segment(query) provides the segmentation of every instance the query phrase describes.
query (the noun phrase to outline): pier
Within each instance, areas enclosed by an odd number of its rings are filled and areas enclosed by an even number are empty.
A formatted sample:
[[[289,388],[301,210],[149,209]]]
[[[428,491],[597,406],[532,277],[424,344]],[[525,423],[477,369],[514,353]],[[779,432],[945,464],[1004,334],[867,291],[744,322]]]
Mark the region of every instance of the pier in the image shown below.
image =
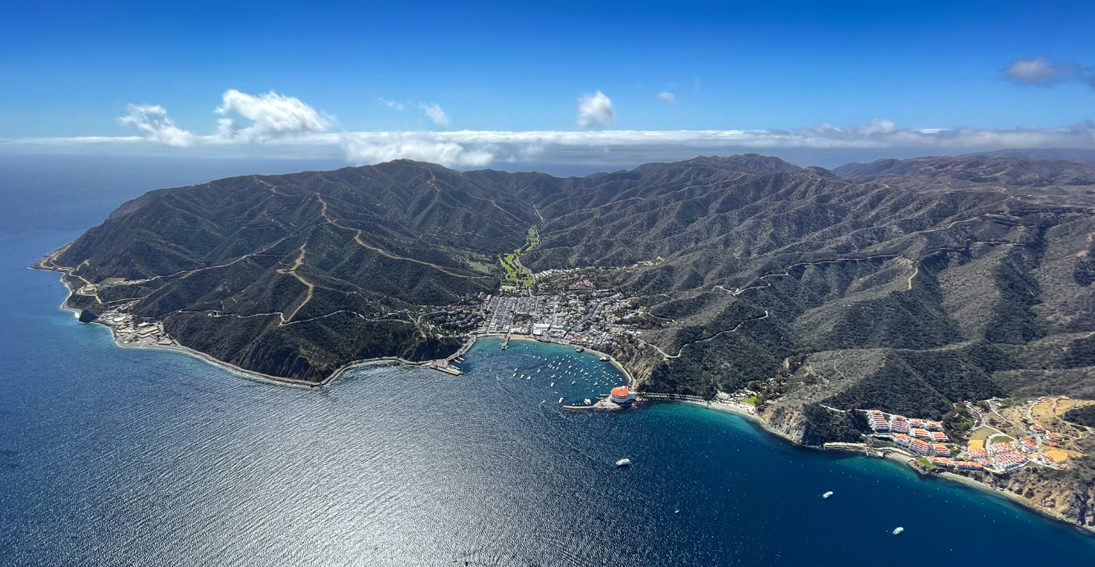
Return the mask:
[[[636,392],[636,401],[686,401],[704,403],[712,402],[712,400],[701,396],[670,393],[646,392]]]

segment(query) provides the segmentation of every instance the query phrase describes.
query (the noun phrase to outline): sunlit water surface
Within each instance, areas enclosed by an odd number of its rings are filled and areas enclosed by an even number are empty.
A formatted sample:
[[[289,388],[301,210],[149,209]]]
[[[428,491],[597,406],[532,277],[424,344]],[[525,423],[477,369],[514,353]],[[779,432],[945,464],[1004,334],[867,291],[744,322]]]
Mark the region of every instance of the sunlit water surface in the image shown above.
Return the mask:
[[[24,269],[41,254],[77,236],[68,232],[32,231],[0,236],[0,297],[4,297],[0,370],[0,565],[599,565],[859,565],[882,560],[937,564],[1094,564],[1095,539],[986,493],[940,481],[924,481],[895,463],[796,448],[764,434],[739,417],[684,404],[659,404],[616,414],[562,411],[559,402],[579,402],[623,381],[606,363],[563,347],[515,341],[504,353],[496,340],[479,341],[463,362],[464,376],[396,367],[365,367],[320,392],[253,383],[186,355],[115,348],[104,327],[80,324],[56,307],[66,295],[55,274]],[[623,456],[634,461],[630,469],[613,466]],[[889,534],[898,525],[907,528],[901,537]]]

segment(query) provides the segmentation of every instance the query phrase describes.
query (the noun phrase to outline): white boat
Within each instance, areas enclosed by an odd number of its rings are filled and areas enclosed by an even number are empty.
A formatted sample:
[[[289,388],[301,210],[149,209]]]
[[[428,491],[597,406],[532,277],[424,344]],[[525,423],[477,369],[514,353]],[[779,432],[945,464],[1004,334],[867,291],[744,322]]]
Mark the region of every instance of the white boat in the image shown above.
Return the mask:
[[[622,467],[629,466],[631,465],[631,461],[627,458],[624,458],[619,460],[615,463],[617,467]]]
[[[577,347],[576,346],[575,351],[580,353],[584,352],[585,349],[582,347]]]
[[[823,499],[827,499],[831,497],[833,494],[833,492],[831,491],[826,491],[822,496]]]
[[[607,362],[611,359],[607,356],[601,356],[599,360],[603,362]]]
[[[896,527],[892,532],[893,535],[899,535],[904,531],[904,527]]]
[[[562,397],[560,397],[558,403],[562,403],[564,398]]]

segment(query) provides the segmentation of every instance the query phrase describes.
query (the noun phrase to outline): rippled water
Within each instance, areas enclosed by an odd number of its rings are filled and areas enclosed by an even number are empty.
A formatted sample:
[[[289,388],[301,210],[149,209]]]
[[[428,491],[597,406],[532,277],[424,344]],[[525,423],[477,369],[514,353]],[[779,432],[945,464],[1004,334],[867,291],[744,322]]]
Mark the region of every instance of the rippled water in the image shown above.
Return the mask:
[[[76,235],[55,231],[0,237],[0,284],[6,312],[0,330],[0,382],[0,564],[9,565],[518,565],[857,565],[869,560],[1015,562],[1087,564],[1095,558],[1095,539],[990,495],[941,481],[924,481],[893,463],[799,449],[758,431],[739,417],[681,404],[663,404],[615,414],[561,411],[557,400],[578,401],[620,380],[604,362],[559,346],[515,342],[503,353],[496,341],[480,341],[465,359],[465,376],[387,366],[362,368],[323,391],[304,391],[251,382],[184,355],[116,348],[104,328],[79,324],[56,307],[65,295],[54,274],[22,269],[39,255]],[[569,381],[547,365],[571,365]],[[636,463],[625,470],[612,465],[622,456]],[[898,524],[907,529],[899,538],[889,534]]]

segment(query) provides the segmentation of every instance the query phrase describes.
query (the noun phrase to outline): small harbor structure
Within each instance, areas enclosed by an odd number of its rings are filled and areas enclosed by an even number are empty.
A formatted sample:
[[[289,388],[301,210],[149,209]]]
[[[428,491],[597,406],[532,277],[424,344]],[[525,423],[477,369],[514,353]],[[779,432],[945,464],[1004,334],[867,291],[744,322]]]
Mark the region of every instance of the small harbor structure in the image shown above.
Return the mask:
[[[610,393],[610,400],[615,404],[626,407],[631,405],[635,399],[635,395],[626,386],[618,386],[613,388]]]

